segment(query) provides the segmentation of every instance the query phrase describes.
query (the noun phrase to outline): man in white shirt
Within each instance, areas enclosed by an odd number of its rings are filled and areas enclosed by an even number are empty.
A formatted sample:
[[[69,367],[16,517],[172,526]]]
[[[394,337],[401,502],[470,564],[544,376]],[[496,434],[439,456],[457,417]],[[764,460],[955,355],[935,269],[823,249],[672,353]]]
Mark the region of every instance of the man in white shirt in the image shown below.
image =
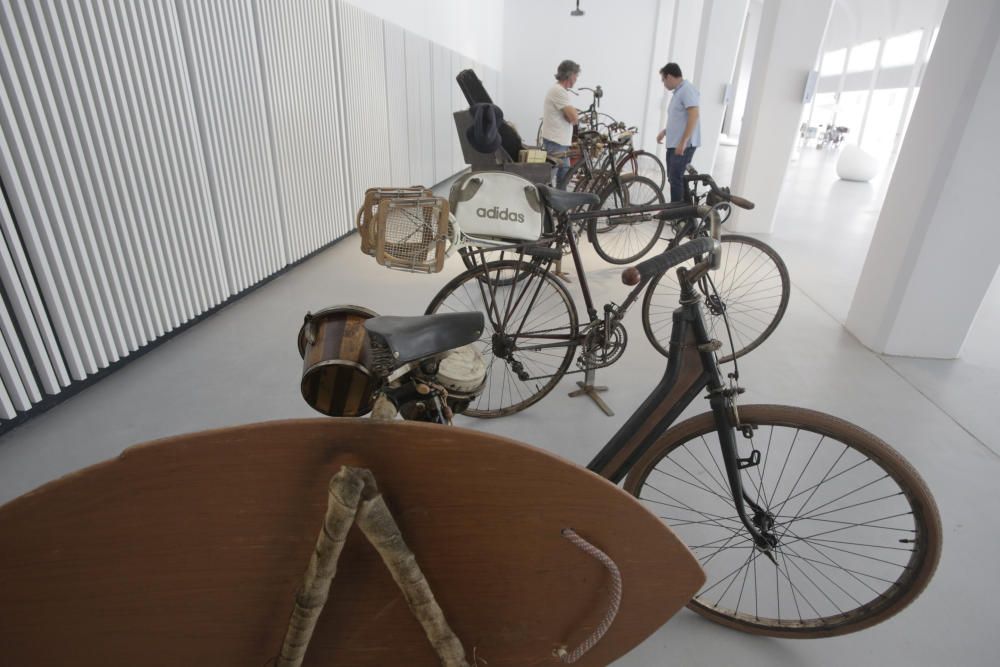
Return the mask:
[[[578,121],[577,109],[570,102],[569,90],[576,83],[581,66],[571,60],[564,60],[559,65],[555,74],[556,82],[546,94],[543,107],[541,135],[544,149],[550,154],[563,154],[562,158],[556,157],[559,163],[556,176],[556,187],[565,188],[563,181],[569,169],[569,159],[565,155],[572,142],[573,127]]]

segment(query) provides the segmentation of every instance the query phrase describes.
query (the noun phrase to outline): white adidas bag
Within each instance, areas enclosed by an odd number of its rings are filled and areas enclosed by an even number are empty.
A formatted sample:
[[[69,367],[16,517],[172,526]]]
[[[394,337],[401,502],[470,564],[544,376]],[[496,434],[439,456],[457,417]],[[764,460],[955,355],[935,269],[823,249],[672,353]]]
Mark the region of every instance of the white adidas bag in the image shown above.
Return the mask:
[[[539,239],[542,235],[545,214],[537,188],[528,180],[510,173],[498,172],[474,172],[460,177],[452,186],[449,199],[449,207],[463,234],[475,237],[512,240],[531,241]]]

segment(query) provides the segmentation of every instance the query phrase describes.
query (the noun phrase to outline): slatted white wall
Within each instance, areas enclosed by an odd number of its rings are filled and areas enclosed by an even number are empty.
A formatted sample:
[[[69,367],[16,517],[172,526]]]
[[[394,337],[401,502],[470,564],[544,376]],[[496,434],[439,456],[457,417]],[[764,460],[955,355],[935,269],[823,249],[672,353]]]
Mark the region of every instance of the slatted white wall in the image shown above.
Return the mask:
[[[360,202],[366,189],[375,185],[388,185],[393,181],[390,160],[390,147],[386,141],[389,131],[389,110],[386,93],[386,66],[383,21],[348,3],[339,3],[341,43],[339,60],[344,72],[343,91],[348,152],[351,158],[349,201]]]
[[[498,73],[339,0],[4,0],[0,2],[0,257],[0,426],[149,344],[354,229],[353,215],[366,188],[378,185],[435,184],[464,168],[450,113],[467,106],[454,78],[460,69],[475,68],[495,98]]]
[[[208,3],[198,0],[182,0],[177,3],[180,17],[181,37],[187,56],[186,69],[191,85],[198,139],[205,157],[205,176],[217,222],[216,231],[226,278],[227,296],[242,290],[280,269],[292,256],[285,246],[280,199],[276,185],[275,158],[272,142],[263,140],[271,136],[265,101],[264,80],[257,54],[258,44],[253,8],[240,0],[218,0]]]
[[[410,179],[417,183],[433,182],[434,161],[433,128],[431,102],[431,44],[427,39],[407,31],[404,36],[404,61],[406,80],[407,102],[407,115],[404,121],[408,124]]]

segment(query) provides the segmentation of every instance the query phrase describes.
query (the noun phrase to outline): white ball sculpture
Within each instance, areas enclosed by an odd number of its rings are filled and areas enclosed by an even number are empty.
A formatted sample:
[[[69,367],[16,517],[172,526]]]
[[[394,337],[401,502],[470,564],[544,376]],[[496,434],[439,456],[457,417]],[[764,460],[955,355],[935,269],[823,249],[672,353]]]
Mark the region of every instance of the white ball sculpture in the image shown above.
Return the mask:
[[[836,167],[838,177],[843,180],[863,182],[868,182],[874,177],[877,171],[877,165],[874,157],[857,146],[849,144],[843,147]]]

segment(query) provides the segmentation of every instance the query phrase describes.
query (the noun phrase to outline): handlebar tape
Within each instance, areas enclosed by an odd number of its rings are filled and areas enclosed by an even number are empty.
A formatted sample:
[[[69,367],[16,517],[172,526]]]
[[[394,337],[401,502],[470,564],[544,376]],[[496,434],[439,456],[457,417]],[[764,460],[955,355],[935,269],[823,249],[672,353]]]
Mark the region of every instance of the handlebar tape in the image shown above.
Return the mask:
[[[622,280],[625,285],[636,285],[642,280],[648,279],[675,266],[695,257],[712,251],[716,243],[713,238],[702,237],[688,242],[666,251],[661,254],[646,260],[635,266],[625,269],[622,274]]]

